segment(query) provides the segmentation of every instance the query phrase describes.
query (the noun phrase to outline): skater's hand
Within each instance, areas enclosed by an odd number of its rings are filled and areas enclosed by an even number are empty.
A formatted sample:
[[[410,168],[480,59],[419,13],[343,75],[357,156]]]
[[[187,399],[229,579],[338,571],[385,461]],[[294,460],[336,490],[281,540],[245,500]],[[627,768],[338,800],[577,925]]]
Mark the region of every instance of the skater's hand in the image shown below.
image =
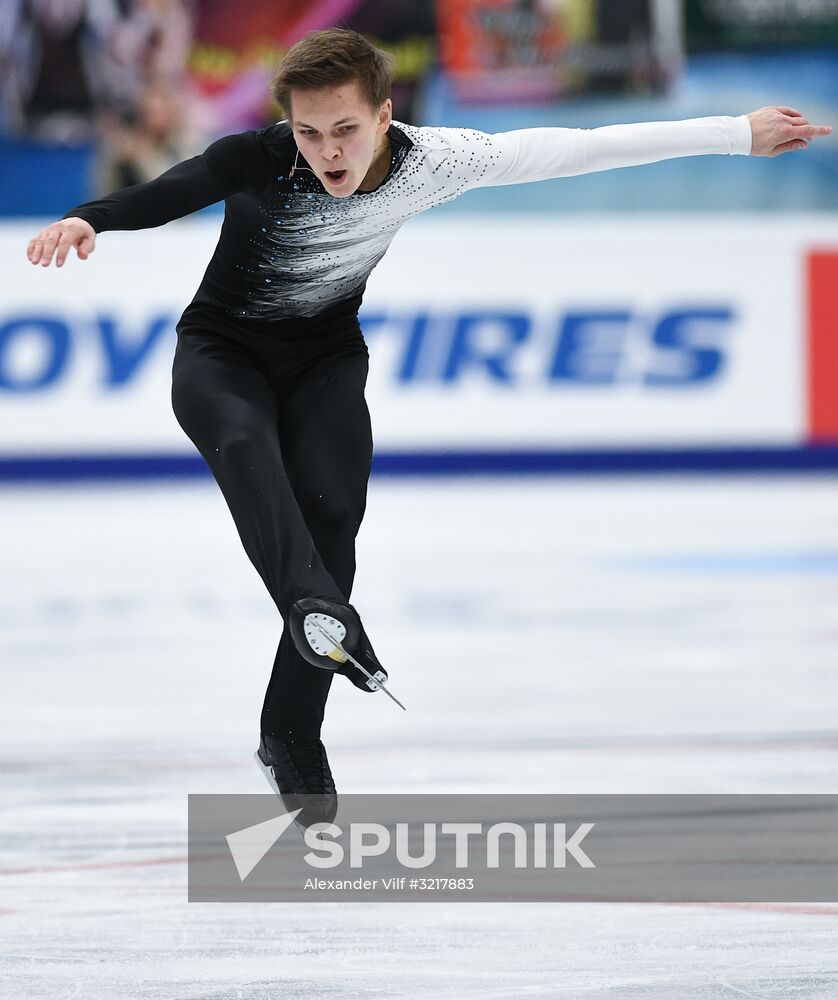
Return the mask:
[[[87,221],[74,217],[57,222],[47,227],[37,234],[28,244],[27,255],[31,263],[48,267],[55,253],[57,267],[62,267],[71,247],[75,247],[80,260],[86,260],[95,248],[96,232]]]
[[[813,125],[797,110],[787,107],[765,107],[747,115],[752,128],[752,147],[750,155],[772,157],[798,149],[805,149],[813,138],[830,134],[833,127],[826,125]]]

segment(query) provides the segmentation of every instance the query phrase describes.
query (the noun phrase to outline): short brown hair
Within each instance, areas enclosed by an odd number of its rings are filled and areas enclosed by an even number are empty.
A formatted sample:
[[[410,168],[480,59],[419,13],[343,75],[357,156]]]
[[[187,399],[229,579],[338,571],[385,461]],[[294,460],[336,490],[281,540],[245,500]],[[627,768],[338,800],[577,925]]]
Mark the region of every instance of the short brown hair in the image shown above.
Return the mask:
[[[377,48],[362,34],[345,28],[330,28],[309,33],[285,54],[272,81],[271,87],[274,98],[290,118],[291,111],[291,93],[293,89],[306,90],[339,86],[354,80],[358,81],[365,99],[372,109],[377,111],[391,94],[393,57]]]

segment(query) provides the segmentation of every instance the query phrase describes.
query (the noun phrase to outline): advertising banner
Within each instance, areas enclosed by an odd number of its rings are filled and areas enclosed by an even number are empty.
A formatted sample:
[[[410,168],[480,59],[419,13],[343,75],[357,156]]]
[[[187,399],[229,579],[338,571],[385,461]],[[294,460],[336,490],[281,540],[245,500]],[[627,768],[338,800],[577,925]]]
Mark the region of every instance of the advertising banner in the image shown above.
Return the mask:
[[[546,219],[461,217],[456,220],[416,220],[404,229],[369,281],[361,317],[372,360],[367,390],[378,454],[596,449],[785,448],[838,441],[838,359],[834,346],[838,317],[838,246],[826,221],[794,219],[730,223],[709,219]],[[12,225],[0,230],[0,245],[7,279],[0,305],[0,456],[196,454],[171,413],[169,394],[175,323],[197,286],[217,238],[218,222],[201,220],[145,232],[103,234],[87,263],[71,258],[62,270],[35,268],[25,260],[26,241],[38,225]]]

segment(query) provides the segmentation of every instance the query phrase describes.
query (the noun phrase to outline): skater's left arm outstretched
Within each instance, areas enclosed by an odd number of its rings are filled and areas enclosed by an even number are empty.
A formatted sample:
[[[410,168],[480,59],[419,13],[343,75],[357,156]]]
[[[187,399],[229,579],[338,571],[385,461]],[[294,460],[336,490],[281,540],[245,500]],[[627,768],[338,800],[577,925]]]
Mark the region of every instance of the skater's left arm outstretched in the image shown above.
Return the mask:
[[[778,106],[763,108],[742,116],[718,116],[672,121],[620,124],[591,129],[544,127],[489,134],[467,129],[440,128],[432,130],[456,151],[464,151],[468,156],[452,164],[452,172],[461,174],[456,193],[469,188],[524,183],[650,163],[677,157],[712,154],[745,155],[771,157],[807,147],[812,139],[831,134],[832,126],[813,124],[795,108]]]

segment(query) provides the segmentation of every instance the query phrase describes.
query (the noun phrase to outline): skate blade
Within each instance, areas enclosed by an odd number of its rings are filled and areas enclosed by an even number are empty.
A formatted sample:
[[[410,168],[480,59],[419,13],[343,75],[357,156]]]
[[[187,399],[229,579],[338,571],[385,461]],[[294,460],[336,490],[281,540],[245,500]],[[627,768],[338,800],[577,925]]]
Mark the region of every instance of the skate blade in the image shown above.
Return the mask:
[[[349,654],[347,654],[350,661],[368,677],[367,685],[372,687],[373,691],[379,689],[381,690],[405,712],[406,708],[401,702],[389,689],[384,682],[382,673],[378,672],[373,676]]]
[[[332,652],[338,651],[367,677],[367,684],[373,691],[380,689],[405,712],[405,707],[390,691],[383,681],[384,675],[380,670],[373,675],[349,653],[343,647],[339,639],[329,633],[320,622],[315,621],[313,624],[334,648]]]
[[[270,767],[263,762],[257,750],[254,754],[254,760],[266,779],[271,788],[278,796],[281,794]]]
[[[286,805],[282,802],[281,793],[272,772],[270,765],[266,765],[262,760],[257,749],[254,754],[254,758],[257,765],[274,793],[279,797],[284,807]],[[306,830],[305,826],[299,823],[296,817],[293,822],[299,833],[304,838]]]

